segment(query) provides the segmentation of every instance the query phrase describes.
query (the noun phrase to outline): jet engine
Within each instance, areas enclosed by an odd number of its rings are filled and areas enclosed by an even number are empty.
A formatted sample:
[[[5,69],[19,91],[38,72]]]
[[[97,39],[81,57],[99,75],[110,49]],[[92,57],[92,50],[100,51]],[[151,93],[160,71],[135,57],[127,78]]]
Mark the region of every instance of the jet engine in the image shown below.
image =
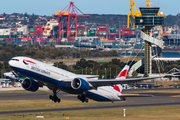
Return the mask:
[[[29,78],[25,78],[22,83],[22,87],[26,90],[34,92],[38,90],[39,89],[39,85],[38,82],[33,79]]]
[[[71,84],[72,88],[76,90],[80,90],[84,91],[89,90],[90,87],[88,82],[85,80],[81,78],[76,78],[72,80]]]

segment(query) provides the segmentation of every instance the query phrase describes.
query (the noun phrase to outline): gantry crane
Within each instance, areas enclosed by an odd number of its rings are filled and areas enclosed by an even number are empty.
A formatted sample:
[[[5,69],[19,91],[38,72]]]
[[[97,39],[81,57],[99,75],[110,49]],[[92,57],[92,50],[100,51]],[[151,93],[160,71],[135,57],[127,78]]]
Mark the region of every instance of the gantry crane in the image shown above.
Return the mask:
[[[75,29],[74,33],[77,38],[77,17],[90,17],[90,15],[86,15],[81,11],[74,5],[74,2],[69,2],[71,3],[67,6],[61,11],[57,11],[55,14],[54,16],[53,14],[53,18],[57,19],[59,23],[59,35],[60,39],[62,35],[62,32],[67,34],[66,35],[65,37],[69,37],[70,36],[72,27],[74,27],[75,24]]]
[[[148,1],[150,0],[146,0],[146,5],[147,7],[151,7],[151,2]]]
[[[128,17],[127,20],[127,28],[131,27],[130,26],[130,23],[132,27],[135,28],[135,22],[133,22],[133,26],[131,21],[130,19],[130,16],[134,17],[133,18],[133,20],[135,20],[135,16],[141,16],[141,12],[139,11],[137,11],[135,4],[133,1],[134,0],[130,0],[130,10],[127,17]],[[135,13],[134,11],[135,8]]]

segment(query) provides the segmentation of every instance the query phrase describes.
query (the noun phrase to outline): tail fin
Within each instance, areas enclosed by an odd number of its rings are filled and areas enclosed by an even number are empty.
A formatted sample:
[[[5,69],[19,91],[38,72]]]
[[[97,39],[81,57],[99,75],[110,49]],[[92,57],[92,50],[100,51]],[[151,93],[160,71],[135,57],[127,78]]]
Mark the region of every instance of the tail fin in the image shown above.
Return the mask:
[[[126,79],[128,73],[129,67],[130,66],[126,65],[124,67],[115,79]],[[113,89],[119,92],[120,92],[121,96],[122,94],[122,89],[123,89],[122,85],[118,84],[117,84],[115,85],[114,85]],[[125,97],[124,96],[123,100],[127,99]]]
[[[126,78],[128,73],[129,67],[130,66],[126,65],[124,67],[115,79],[125,79]]]

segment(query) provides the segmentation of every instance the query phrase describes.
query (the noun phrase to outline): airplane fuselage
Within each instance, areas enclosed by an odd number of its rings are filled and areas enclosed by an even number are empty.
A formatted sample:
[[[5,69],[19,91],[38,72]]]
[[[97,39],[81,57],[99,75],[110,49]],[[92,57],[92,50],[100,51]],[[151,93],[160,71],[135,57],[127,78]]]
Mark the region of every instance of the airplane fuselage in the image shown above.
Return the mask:
[[[71,87],[70,87],[63,83],[63,80],[73,80],[74,78],[78,78],[79,76],[73,73],[47,64],[27,57],[13,57],[9,62],[9,64],[14,71],[30,78],[32,78],[39,81],[40,82],[49,87],[57,88],[58,89],[71,94],[82,94],[82,92],[74,89]],[[119,101],[123,99],[117,95],[122,94],[110,86],[103,86],[101,87],[97,87],[97,89],[93,89],[85,91],[83,93],[84,95],[85,93],[88,98],[98,101]]]

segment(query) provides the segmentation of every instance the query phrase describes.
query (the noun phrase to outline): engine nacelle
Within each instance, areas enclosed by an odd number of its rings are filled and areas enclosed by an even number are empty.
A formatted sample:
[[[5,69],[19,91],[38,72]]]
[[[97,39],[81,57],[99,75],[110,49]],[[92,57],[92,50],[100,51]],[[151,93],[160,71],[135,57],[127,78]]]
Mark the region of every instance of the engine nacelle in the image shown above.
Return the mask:
[[[72,88],[76,90],[80,90],[84,91],[89,90],[90,87],[88,82],[85,80],[81,78],[76,78],[72,80],[71,84]]]
[[[39,85],[38,82],[33,79],[29,78],[25,78],[22,83],[22,87],[26,90],[34,92],[38,90],[39,89]]]

